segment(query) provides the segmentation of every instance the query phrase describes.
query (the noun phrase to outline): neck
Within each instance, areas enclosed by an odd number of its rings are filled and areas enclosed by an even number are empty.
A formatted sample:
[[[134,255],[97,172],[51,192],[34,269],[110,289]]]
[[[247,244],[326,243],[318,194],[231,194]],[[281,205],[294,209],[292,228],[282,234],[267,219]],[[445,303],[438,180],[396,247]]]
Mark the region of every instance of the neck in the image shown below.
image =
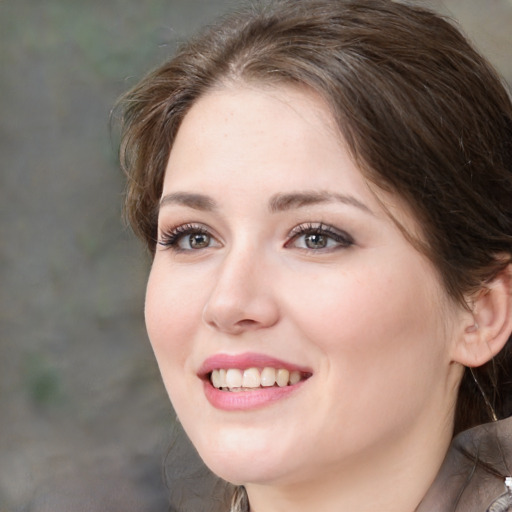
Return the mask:
[[[451,425],[449,421],[439,430],[410,438],[401,438],[390,444],[380,453],[359,454],[357,460],[345,461],[345,465],[327,469],[320,474],[316,474],[314,479],[291,481],[277,485],[246,484],[250,507],[250,512],[302,512],[314,510],[318,512],[338,512],[342,510],[356,510],[360,512],[373,512],[377,510],[393,510],[393,512],[414,512],[432,483],[442,463],[451,439]]]

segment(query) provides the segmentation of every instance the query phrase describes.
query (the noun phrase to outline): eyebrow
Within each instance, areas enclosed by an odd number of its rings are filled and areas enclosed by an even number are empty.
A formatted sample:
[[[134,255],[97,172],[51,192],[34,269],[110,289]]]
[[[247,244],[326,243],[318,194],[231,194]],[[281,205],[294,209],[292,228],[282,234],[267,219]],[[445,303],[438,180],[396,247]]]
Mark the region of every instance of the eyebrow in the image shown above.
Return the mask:
[[[327,191],[321,191],[311,192],[298,192],[273,195],[269,202],[269,209],[271,213],[276,213],[289,210],[307,207],[307,206],[331,202],[338,202],[346,205],[353,206],[369,214],[374,215],[372,211],[366,205],[356,198],[350,195],[334,193]],[[217,210],[218,206],[215,200],[209,196],[197,193],[179,192],[164,195],[161,199],[159,205],[160,208],[167,205],[177,204],[201,211],[212,211]]]
[[[176,204],[189,207],[196,210],[207,211],[214,211],[217,207],[217,203],[210,197],[202,194],[182,192],[177,192],[168,194],[162,197],[159,204],[159,208],[171,204]]]
[[[270,199],[269,208],[272,213],[305,207],[322,203],[333,202],[339,202],[346,205],[353,206],[369,214],[374,215],[370,208],[353,196],[349,195],[334,193],[327,191],[320,191],[316,192],[301,192],[282,194],[277,194]]]

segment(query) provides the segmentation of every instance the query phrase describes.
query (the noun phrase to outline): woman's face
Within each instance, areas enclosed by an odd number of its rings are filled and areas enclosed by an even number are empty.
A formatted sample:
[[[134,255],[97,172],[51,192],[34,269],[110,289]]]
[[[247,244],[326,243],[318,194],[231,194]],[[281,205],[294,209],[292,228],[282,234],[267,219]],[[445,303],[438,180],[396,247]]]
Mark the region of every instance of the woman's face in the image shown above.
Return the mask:
[[[146,319],[149,336],[171,401],[183,426],[205,462],[215,472],[233,483],[296,483],[336,472],[355,471],[358,465],[373,464],[401,451],[413,457],[450,437],[452,414],[460,371],[450,358],[460,309],[449,300],[431,263],[410,245],[382,207],[382,201],[411,231],[415,225],[399,202],[381,194],[377,200],[341,140],[329,110],[319,98],[309,91],[285,87],[265,89],[239,86],[212,91],[198,100],[184,119],[169,157],[158,219],[158,245],[147,288]]]

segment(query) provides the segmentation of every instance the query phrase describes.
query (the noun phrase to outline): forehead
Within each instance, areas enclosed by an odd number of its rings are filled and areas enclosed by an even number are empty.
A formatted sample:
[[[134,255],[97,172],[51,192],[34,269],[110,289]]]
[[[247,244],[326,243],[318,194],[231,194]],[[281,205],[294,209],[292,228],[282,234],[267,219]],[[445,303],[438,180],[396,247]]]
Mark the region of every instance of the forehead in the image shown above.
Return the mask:
[[[261,87],[244,85],[213,90],[201,97],[192,107],[185,117],[179,129],[171,151],[166,174],[166,185],[196,179],[201,172],[204,178],[214,174],[219,178],[227,172],[231,173],[231,179],[242,178],[248,181],[264,176],[268,178],[287,175],[296,181],[316,179],[320,182],[351,175],[362,185],[363,177],[351,157],[329,108],[319,95],[305,88],[283,86],[277,87]]]
[[[241,84],[218,87],[206,93],[197,100],[186,115],[178,132],[178,135],[188,132],[191,123],[196,134],[215,135],[222,135],[219,130],[226,130],[238,121],[237,131],[242,138],[248,135],[254,138],[259,135],[261,141],[264,134],[280,131],[282,135],[274,141],[278,143],[292,142],[300,137],[311,137],[313,131],[318,133],[318,137],[328,137],[339,144],[344,146],[344,140],[327,104],[319,94],[305,86],[281,85],[277,86],[253,84]],[[208,128],[214,128],[215,134],[207,132]],[[287,128],[283,133],[282,128]]]
[[[199,98],[186,115],[179,129],[170,154],[164,182],[164,194],[176,190],[202,188],[209,192],[212,182],[217,186],[225,179],[225,195],[230,191],[244,193],[248,190],[263,189],[273,183],[278,187],[290,190],[305,189],[332,190],[357,196],[372,204],[372,211],[381,211],[397,220],[411,232],[418,234],[420,230],[414,224],[412,210],[398,194],[385,192],[369,181],[355,161],[327,102],[315,91],[305,86],[286,85],[272,86],[256,84],[230,84],[212,90]]]

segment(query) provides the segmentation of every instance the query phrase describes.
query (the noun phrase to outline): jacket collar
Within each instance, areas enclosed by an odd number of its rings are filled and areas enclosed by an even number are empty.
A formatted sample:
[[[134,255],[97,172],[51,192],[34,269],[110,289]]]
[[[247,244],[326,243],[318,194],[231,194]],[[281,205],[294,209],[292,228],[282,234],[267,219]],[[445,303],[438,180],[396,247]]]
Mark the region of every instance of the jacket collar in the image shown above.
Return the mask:
[[[454,438],[446,457],[435,480],[416,512],[486,512],[494,501],[506,492],[505,483],[505,477],[512,477],[512,417],[503,420],[479,426],[461,433]],[[505,512],[512,509],[512,492],[504,501],[510,498],[511,508],[504,508],[499,512]]]

